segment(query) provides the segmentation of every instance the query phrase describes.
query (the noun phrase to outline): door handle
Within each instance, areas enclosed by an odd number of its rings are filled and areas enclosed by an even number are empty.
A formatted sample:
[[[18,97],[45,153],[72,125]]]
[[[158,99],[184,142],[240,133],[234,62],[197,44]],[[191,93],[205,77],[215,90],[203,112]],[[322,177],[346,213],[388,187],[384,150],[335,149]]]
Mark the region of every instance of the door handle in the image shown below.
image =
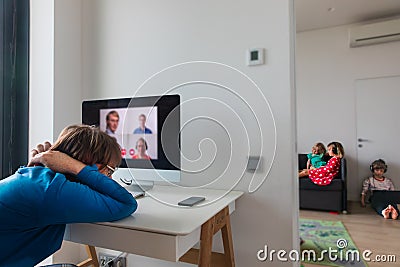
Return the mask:
[[[365,142],[369,140],[366,139],[358,138],[358,142]]]

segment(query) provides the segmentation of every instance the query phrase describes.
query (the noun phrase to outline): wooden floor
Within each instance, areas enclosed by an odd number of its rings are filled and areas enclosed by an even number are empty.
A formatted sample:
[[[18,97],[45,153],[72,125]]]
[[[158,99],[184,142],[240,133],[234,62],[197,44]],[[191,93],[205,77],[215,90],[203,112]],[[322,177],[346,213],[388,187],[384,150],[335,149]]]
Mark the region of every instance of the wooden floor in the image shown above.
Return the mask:
[[[358,202],[349,202],[349,214],[333,214],[326,212],[304,210],[300,210],[300,217],[302,218],[324,220],[341,221],[344,225],[358,248],[361,252],[368,249],[374,253],[369,257],[372,259],[377,255],[396,255],[396,262],[370,262],[366,264],[371,267],[383,267],[400,266],[400,220],[386,220],[380,216],[370,207],[362,208]],[[306,267],[314,267],[321,266],[323,265],[309,264],[302,264]]]

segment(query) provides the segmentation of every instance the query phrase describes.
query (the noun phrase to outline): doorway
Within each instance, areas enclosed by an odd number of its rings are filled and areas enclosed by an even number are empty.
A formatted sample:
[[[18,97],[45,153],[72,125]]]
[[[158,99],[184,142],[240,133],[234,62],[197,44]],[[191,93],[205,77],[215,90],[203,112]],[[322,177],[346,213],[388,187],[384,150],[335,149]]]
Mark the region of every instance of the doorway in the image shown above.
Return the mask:
[[[358,177],[362,180],[372,175],[369,168],[372,161],[381,158],[387,162],[388,170],[385,175],[393,180],[395,186],[400,187],[400,146],[399,142],[400,132],[400,76],[393,76],[391,77],[385,77],[357,80],[355,84],[356,92],[356,112],[357,149]]]

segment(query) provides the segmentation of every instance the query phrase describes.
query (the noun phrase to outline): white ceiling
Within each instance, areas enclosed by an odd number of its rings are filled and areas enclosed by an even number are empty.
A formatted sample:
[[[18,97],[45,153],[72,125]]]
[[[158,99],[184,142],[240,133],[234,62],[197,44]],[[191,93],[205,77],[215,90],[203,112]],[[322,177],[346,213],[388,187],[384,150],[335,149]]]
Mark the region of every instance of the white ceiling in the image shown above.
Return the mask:
[[[297,32],[317,29],[342,25],[366,21],[400,15],[400,0],[294,0],[296,13],[296,22]],[[332,7],[334,11],[328,11]]]

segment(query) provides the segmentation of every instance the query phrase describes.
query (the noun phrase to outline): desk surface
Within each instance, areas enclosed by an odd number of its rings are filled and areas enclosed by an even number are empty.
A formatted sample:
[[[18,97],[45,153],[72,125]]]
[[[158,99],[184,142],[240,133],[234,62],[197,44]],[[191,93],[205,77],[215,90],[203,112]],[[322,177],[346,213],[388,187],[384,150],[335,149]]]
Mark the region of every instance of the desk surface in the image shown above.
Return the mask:
[[[205,189],[182,188],[175,186],[155,186],[145,197],[138,199],[138,210],[133,214],[125,219],[113,222],[102,223],[68,224],[64,239],[74,242],[121,251],[164,260],[176,261],[199,241],[201,226],[224,208],[229,207],[229,211],[233,212],[235,208],[235,201],[244,193],[236,191]],[[177,206],[178,202],[191,196],[204,196],[206,200],[193,207],[183,207]]]
[[[145,197],[138,199],[138,208],[136,212],[125,219],[113,222],[97,223],[101,225],[157,233],[172,235],[188,235],[197,229],[205,222],[225,207],[229,205],[234,205],[235,200],[241,196],[244,192],[234,191],[229,191],[210,189],[184,188],[173,186],[164,186],[156,185],[154,188],[147,192]],[[182,207],[177,205],[178,202],[192,196],[205,196],[206,200],[192,207]]]

